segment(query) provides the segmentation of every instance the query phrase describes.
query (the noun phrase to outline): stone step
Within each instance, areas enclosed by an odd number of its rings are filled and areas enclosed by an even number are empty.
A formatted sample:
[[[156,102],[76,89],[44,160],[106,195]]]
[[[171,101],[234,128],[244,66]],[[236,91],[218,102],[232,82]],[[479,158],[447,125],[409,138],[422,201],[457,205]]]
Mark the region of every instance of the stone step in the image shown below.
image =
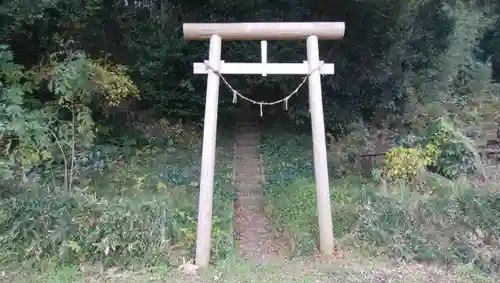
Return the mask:
[[[260,129],[258,125],[252,124],[247,124],[249,125],[244,125],[238,126],[234,128],[234,132],[238,135],[240,134],[244,134],[248,132],[260,133]]]
[[[247,134],[260,135],[260,131],[258,127],[254,126],[249,126],[247,127],[242,127],[235,129],[236,137],[243,135],[243,136]]]
[[[236,141],[260,141],[260,134],[257,132],[247,132],[247,131],[244,133],[237,133],[234,139]]]
[[[241,147],[249,147],[257,149],[260,143],[258,140],[253,140],[251,141],[247,140],[241,141],[235,141],[235,144],[236,148]]]
[[[259,126],[255,124],[251,124],[245,124],[237,125],[234,129],[237,134],[244,133],[250,130],[253,132],[260,132]]]
[[[258,151],[259,149],[259,142],[244,142],[240,143],[236,142],[235,145],[235,152],[249,150],[254,151]]]
[[[253,176],[260,176],[261,174],[260,163],[254,163],[258,166],[245,166],[245,164],[240,164],[236,165],[234,169],[235,175],[234,177],[237,178],[241,177],[245,179],[246,179]]]
[[[239,168],[243,168],[260,167],[262,163],[261,161],[255,153],[255,155],[238,153],[238,154],[233,157],[233,161],[235,165]]]
[[[246,132],[237,133],[235,137],[235,140],[260,140],[260,136],[259,132],[252,132],[244,131]]]
[[[258,166],[245,166],[245,164],[236,164],[236,166],[234,168],[234,177],[237,178],[241,177],[245,179],[247,179],[254,176],[260,176],[260,165]]]
[[[257,162],[261,162],[259,158],[260,156],[259,152],[255,149],[256,150],[246,149],[236,149],[233,157],[233,161],[238,162],[241,164],[251,163],[253,164]]]
[[[258,195],[252,194],[254,195],[239,195],[235,201],[237,206],[243,206],[249,208],[254,208],[261,209],[263,206],[263,197],[262,195]]]
[[[256,167],[246,166],[243,164],[236,164],[234,167],[234,178],[242,177],[245,179],[251,176],[261,176],[262,171],[261,173],[260,167]]]
[[[256,197],[260,199],[264,198],[263,197],[263,192],[261,191],[238,191],[240,192],[236,192],[237,199],[241,197],[245,198],[246,197]]]
[[[258,142],[260,141],[260,137],[259,134],[255,133],[246,133],[248,134],[244,134],[236,135],[236,138],[234,139],[236,143],[249,142]]]
[[[261,137],[259,133],[250,133],[246,132],[248,133],[243,133],[237,134],[235,135],[234,140],[235,142],[242,141],[260,141]]]
[[[248,172],[243,172],[235,173],[234,176],[234,180],[240,182],[254,183],[255,181],[253,180],[257,180],[260,181],[262,176],[257,170],[252,170],[252,172],[246,171]],[[236,169],[235,172],[238,172]]]
[[[253,144],[249,144],[249,143],[247,144],[236,144],[235,149],[235,153],[255,153],[259,152],[259,149],[258,144],[260,143]]]
[[[236,193],[243,192],[247,192],[245,193],[251,192],[256,193],[260,193],[263,191],[262,186],[263,185],[257,184],[235,184],[236,192]]]
[[[238,140],[260,140],[260,135],[258,131],[254,132],[245,131],[243,132],[237,133],[235,139]]]
[[[260,158],[260,154],[261,153],[256,150],[251,151],[253,150],[246,148],[248,149],[236,150],[235,150],[233,158],[233,161],[238,162],[234,164],[237,165],[244,165],[245,168],[256,167],[260,167],[262,163]]]
[[[243,120],[235,123],[235,127],[237,128],[252,127],[259,127],[259,125],[256,121],[252,120],[246,120],[248,121]]]
[[[235,156],[234,160],[232,160],[237,162],[233,163],[236,170],[237,169],[239,173],[241,169],[242,170],[251,170],[254,168],[259,168],[259,171],[262,165],[262,161],[256,157],[252,158],[247,158],[245,159],[241,156]]]
[[[247,179],[254,176],[260,176],[260,166],[258,167],[244,166],[244,164],[237,164],[234,168],[234,177],[236,178],[243,177],[241,178]]]
[[[259,148],[260,146],[260,141],[258,140],[235,140],[234,142],[234,146],[239,147],[246,147]]]
[[[249,155],[253,157],[252,155],[255,155],[256,157],[260,157],[260,149],[257,142],[257,144],[251,145],[253,144],[235,144],[234,149],[234,153],[235,155],[242,154]]]
[[[250,185],[262,185],[262,181],[261,178],[254,178],[240,179],[236,178],[234,181],[234,184],[237,185],[243,185],[241,186]]]

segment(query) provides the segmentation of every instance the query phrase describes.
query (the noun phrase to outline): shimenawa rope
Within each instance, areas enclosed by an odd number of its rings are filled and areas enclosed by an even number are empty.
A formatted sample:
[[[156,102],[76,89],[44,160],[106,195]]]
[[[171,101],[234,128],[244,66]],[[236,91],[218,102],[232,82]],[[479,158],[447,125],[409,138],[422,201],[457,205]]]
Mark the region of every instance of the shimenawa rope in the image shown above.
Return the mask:
[[[206,62],[204,62],[207,68],[211,70],[221,78],[226,86],[232,91],[233,95],[233,103],[237,103],[237,97],[239,97],[254,104],[259,105],[260,109],[260,116],[263,116],[263,105],[270,106],[275,105],[284,102],[285,104],[285,109],[288,110],[288,101],[293,95],[297,94],[300,88],[304,85],[311,74],[320,69],[323,65],[323,62],[317,67],[310,72],[304,77],[302,81],[295,90],[288,95],[281,99],[271,102],[267,102],[261,101],[261,102],[253,100],[243,95],[230,85],[221,73]]]

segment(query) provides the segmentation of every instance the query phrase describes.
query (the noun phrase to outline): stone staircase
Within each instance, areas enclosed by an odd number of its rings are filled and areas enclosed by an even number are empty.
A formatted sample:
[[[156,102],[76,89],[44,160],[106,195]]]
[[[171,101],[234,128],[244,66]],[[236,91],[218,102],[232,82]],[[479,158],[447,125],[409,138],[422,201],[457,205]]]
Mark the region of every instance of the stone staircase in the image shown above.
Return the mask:
[[[270,221],[264,213],[263,201],[262,163],[259,150],[260,135],[258,123],[255,120],[249,119],[237,122],[236,128],[236,135],[234,147],[234,158],[233,162],[234,170],[234,179],[237,196],[235,203],[235,235],[237,247],[244,259],[262,261],[278,255],[278,240]]]

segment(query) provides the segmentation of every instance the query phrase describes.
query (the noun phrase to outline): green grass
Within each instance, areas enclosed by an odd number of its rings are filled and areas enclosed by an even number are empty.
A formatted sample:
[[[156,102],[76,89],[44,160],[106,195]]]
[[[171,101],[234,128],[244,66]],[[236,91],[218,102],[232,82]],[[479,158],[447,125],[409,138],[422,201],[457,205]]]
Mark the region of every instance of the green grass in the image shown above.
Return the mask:
[[[96,181],[96,188],[107,188],[106,191],[116,191],[128,194],[141,196],[155,190],[158,182],[164,183],[169,187],[184,189],[189,203],[189,212],[193,217],[197,217],[201,155],[201,143],[190,143],[182,139],[175,142],[160,140],[136,151],[136,154],[126,158],[125,168],[116,169],[113,175],[103,175],[101,181],[109,184],[97,185],[100,181]],[[217,240],[213,243],[212,252],[216,258],[224,258],[232,252],[232,223],[234,191],[232,184],[232,142],[223,133],[219,138],[218,142],[214,184],[214,205],[213,209],[215,229],[213,231],[214,236]]]
[[[264,282],[271,283],[284,282],[308,283],[327,282],[352,283],[371,283],[388,282],[407,283],[436,282],[479,283],[498,282],[498,277],[485,277],[466,266],[455,269],[446,270],[438,267],[413,264],[393,264],[385,258],[371,258],[365,259],[355,255],[346,254],[342,258],[332,259],[306,258],[287,261],[278,261],[263,265],[242,262],[231,258],[221,261],[206,270],[202,270],[194,275],[183,274],[180,270],[160,265],[145,269],[131,270],[109,269],[105,270],[89,267],[82,268],[75,266],[60,266],[42,273],[5,270],[0,278],[3,282],[22,283],[65,283],[102,282],[119,283],[136,282],[140,283],[153,282],[199,283],[212,282],[230,283],[239,282]]]
[[[354,176],[334,176],[330,180],[333,224],[334,234],[340,249],[354,249],[370,256],[386,256],[411,262],[434,263],[446,266],[471,265],[474,269],[487,274],[494,274],[500,272],[500,244],[496,239],[487,244],[487,233],[497,235],[500,230],[500,198],[497,193],[479,189],[461,183],[445,181],[438,176],[430,175],[426,181],[426,190],[432,194],[420,193],[410,190],[408,186],[393,187],[383,191],[373,182]],[[282,136],[275,132],[269,137],[264,137],[262,146],[266,168],[266,195],[277,223],[290,233],[292,241],[294,255],[312,254],[316,251],[318,230],[317,225],[316,200],[314,180],[312,176],[312,155],[309,136]]]
[[[301,190],[302,184],[311,188],[310,178],[314,177],[313,168],[313,159],[312,144],[310,136],[296,134],[294,133],[286,133],[275,129],[266,133],[262,137],[261,150],[263,154],[266,185],[263,189],[268,200],[269,209],[275,218],[277,224],[288,231],[292,239],[292,253],[297,255],[302,254],[310,254],[314,252],[317,244],[316,235],[317,228],[315,220],[311,219],[315,214],[315,192],[311,190]],[[289,185],[295,182],[296,186],[291,189]]]
[[[164,182],[169,186],[176,187],[181,186],[187,195],[190,206],[190,213],[196,215],[198,207],[199,185],[201,165],[202,147],[200,140],[196,143],[191,143],[183,139],[173,142],[160,140],[135,152],[137,153],[126,158],[125,170],[119,169],[113,173],[117,175],[103,175],[100,181],[96,181],[97,188],[107,188],[106,191],[123,191],[127,194],[136,194],[143,195],[155,190],[158,182]],[[232,201],[235,197],[234,188],[232,184],[232,140],[227,136],[226,132],[222,131],[217,141],[217,151],[214,184],[214,194],[213,211],[215,227],[213,233],[218,240],[213,246],[213,253],[218,257],[225,257],[232,251],[233,243],[232,231],[233,217],[233,208]],[[97,185],[100,182],[106,182],[105,184]]]
[[[230,139],[222,138],[219,144],[215,191],[214,213],[217,219],[213,266],[197,275],[184,275],[177,270],[180,256],[188,256],[193,243],[195,225],[187,226],[189,234],[179,233],[181,243],[189,242],[176,257],[153,261],[145,265],[136,257],[135,263],[124,268],[106,268],[101,264],[89,264],[84,260],[74,265],[62,264],[56,254],[39,262],[36,270],[12,262],[0,269],[0,280],[7,282],[182,282],[188,283],[213,282],[378,282],[390,280],[403,283],[432,281],[453,282],[498,282],[493,250],[479,250],[470,237],[471,227],[477,228],[498,227],[497,205],[492,196],[453,184],[444,185],[438,178],[428,183],[438,191],[434,197],[426,197],[402,189],[383,194],[371,183],[356,177],[331,178],[334,232],[342,252],[334,259],[320,259],[312,257],[317,246],[316,206],[312,167],[312,149],[309,135],[265,135],[262,147],[265,158],[267,184],[265,192],[278,224],[290,232],[294,244],[295,260],[276,262],[262,266],[239,261],[232,256],[232,202],[233,198]],[[107,174],[93,179],[84,192],[87,196],[94,195],[100,200],[106,200],[111,207],[117,207],[117,199],[137,201],[143,205],[147,198],[157,197],[158,205],[163,200],[160,196],[167,198],[167,211],[177,211],[172,215],[179,225],[185,225],[180,215],[188,216],[188,220],[196,216],[199,178],[200,144],[176,143],[159,141],[140,147],[131,146],[112,151]],[[137,209],[135,205],[129,209],[105,215],[119,218]],[[120,230],[127,233],[147,230],[128,229]],[[144,238],[153,240],[157,237],[144,234]],[[464,257],[461,251],[469,252],[470,258]],[[112,218],[102,225],[116,222]],[[395,259],[407,259],[406,264]],[[418,260],[426,264],[410,263]],[[448,241],[450,245],[444,246],[443,241]]]

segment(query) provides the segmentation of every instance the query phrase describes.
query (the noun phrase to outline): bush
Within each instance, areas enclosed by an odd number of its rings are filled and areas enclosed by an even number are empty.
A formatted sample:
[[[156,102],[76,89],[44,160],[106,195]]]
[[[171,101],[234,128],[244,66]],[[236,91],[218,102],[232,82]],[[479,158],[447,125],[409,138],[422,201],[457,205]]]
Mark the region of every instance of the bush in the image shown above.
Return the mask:
[[[127,265],[137,263],[144,265],[154,264],[160,261],[170,261],[181,256],[190,257],[195,241],[196,222],[195,205],[187,195],[182,196],[183,188],[179,187],[172,190],[177,192],[175,196],[166,194],[153,196],[142,195],[138,198],[126,198],[100,199],[86,195],[60,192],[43,196],[29,194],[15,198],[6,199],[0,202],[0,244],[3,250],[2,261],[18,260],[23,261],[27,260],[35,264],[47,258],[57,258],[58,262],[71,263],[86,261],[108,265]],[[219,220],[214,218],[214,250],[217,251],[227,244],[223,241],[225,236],[218,228]]]
[[[454,179],[463,174],[482,173],[481,161],[475,145],[474,141],[462,134],[450,120],[442,117],[428,124],[422,143],[427,145],[434,145],[438,150],[434,152],[433,165],[439,174],[450,179]]]
[[[414,182],[420,177],[422,172],[425,170],[426,166],[431,164],[431,159],[427,156],[427,152],[419,148],[411,148],[395,147],[388,151],[383,170],[383,177],[387,180],[393,183],[402,181],[403,182]]]
[[[464,174],[473,174],[475,173],[484,174],[480,156],[473,140],[467,137],[449,121],[444,116],[431,122],[425,129],[425,133],[422,137],[418,137],[416,143],[405,145],[411,147],[396,147],[392,148],[388,151],[381,174],[384,179],[393,183],[397,182],[412,183],[421,179],[422,175],[421,173],[429,168],[433,171],[449,179],[455,179]]]

